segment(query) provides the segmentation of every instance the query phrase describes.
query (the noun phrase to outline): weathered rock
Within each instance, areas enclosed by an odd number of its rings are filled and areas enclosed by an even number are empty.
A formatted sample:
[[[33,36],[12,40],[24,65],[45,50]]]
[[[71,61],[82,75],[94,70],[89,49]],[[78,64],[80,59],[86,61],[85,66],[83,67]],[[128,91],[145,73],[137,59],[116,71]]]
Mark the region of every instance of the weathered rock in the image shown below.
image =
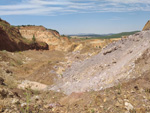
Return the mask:
[[[0,27],[0,50],[5,50],[13,52],[14,51],[19,51],[33,49],[38,49],[36,50],[43,49],[47,50],[49,49],[47,44],[45,43],[33,42],[33,44],[30,40],[29,42],[28,40],[23,38],[20,33],[19,30],[12,26],[7,22],[3,20],[0,19],[0,24],[1,22]]]
[[[0,94],[1,98],[6,98],[7,97],[9,93],[8,90],[2,89],[0,89]]]
[[[125,108],[129,111],[134,109],[133,105],[131,103],[125,102]]]
[[[47,43],[49,45],[49,49],[52,50],[60,50],[67,51],[70,47],[70,45],[71,47],[70,42],[68,38],[64,36],[60,36],[59,32],[55,30],[44,28],[46,27],[40,26],[34,26],[30,25],[32,26],[21,26],[17,27],[19,30],[22,36],[32,41],[33,39],[33,37],[38,41]]]
[[[147,50],[150,49],[150,43],[149,45],[150,40],[149,35],[150,35],[150,31],[143,31],[136,35],[131,35],[127,37],[129,38],[121,39],[124,41],[123,45],[121,40],[120,40],[113,44],[112,43],[107,46],[108,47],[103,48],[101,52],[98,54],[90,58],[80,62],[75,62],[67,69],[63,72],[63,78],[51,87],[50,86],[50,90],[60,91],[60,90],[66,94],[71,94],[72,92],[76,92],[76,93],[88,91],[93,90],[97,91],[103,89],[114,86],[120,82],[125,80],[129,80],[140,76],[140,74],[133,75],[135,68],[135,66],[137,59],[141,58],[145,53],[148,53]],[[142,68],[140,73],[143,73],[147,71],[143,69]],[[137,42],[133,40],[135,39],[139,39],[139,41]],[[133,51],[129,53],[129,51]],[[116,61],[113,63],[111,62]]]
[[[10,74],[14,73],[12,71],[7,69],[6,72],[6,73]]]
[[[60,107],[63,106],[59,103],[53,103],[43,106],[47,109],[51,109],[56,107]]]
[[[117,50],[117,47],[113,47],[115,48],[111,48],[111,49],[104,52],[103,54],[105,55],[114,51]]]
[[[4,85],[4,80],[1,76],[0,79],[0,85]]]
[[[37,94],[35,97],[34,95],[31,99],[32,102],[32,100],[35,101],[39,101],[40,99],[40,98]]]
[[[50,45],[51,44],[55,45],[59,43],[57,42],[60,41],[59,36],[60,38],[59,32],[55,30],[49,29],[44,28],[46,27],[40,26],[20,26],[18,27],[20,32],[22,36],[30,40],[34,39],[33,38],[33,36],[34,36],[36,40],[40,41],[45,42]]]
[[[2,112],[4,107],[3,105],[0,105],[0,112]]]
[[[150,19],[146,24],[143,29],[143,31],[146,30],[150,30]]]
[[[138,90],[139,90],[138,86],[134,86],[135,89]]]
[[[104,98],[103,100],[104,104],[107,100],[107,98]]]
[[[118,102],[116,102],[115,106],[118,107],[123,106]]]
[[[20,104],[20,103],[19,99],[14,98],[12,101],[12,104],[18,104],[16,105]]]
[[[21,103],[21,107],[23,107],[23,108],[27,106],[27,103]]]

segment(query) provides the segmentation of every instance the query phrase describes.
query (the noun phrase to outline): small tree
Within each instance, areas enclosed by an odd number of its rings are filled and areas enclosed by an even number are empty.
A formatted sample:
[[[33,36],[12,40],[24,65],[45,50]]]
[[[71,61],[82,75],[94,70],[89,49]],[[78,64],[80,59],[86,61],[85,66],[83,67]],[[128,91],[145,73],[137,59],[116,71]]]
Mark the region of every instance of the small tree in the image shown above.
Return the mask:
[[[35,42],[36,40],[35,35],[33,35],[32,41]]]

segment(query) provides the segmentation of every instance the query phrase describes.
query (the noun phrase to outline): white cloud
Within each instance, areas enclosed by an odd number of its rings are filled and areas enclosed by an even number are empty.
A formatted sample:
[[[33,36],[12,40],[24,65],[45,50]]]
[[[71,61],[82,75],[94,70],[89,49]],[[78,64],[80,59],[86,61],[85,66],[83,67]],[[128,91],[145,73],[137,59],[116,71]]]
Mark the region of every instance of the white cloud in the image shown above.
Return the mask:
[[[39,8],[39,6],[31,5],[29,4],[25,5],[22,4],[18,5],[6,5],[0,6],[0,11],[1,9],[4,10],[10,10],[23,9],[30,9]]]
[[[127,3],[125,4],[134,3],[141,3],[145,4],[150,3],[150,1],[148,0],[106,0],[106,1],[120,3]]]
[[[17,4],[9,5],[0,5],[0,15],[58,15],[74,13],[80,13],[105,12],[124,12],[143,11],[150,11],[150,1],[148,0],[85,0],[87,1],[83,0],[22,0],[22,2]]]

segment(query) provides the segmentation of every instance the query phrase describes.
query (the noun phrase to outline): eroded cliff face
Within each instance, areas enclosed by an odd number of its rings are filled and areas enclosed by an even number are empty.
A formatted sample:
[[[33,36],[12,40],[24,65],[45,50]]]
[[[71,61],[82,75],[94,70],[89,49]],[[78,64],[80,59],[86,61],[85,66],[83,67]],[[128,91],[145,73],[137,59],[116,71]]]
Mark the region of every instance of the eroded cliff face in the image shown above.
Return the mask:
[[[18,28],[20,32],[23,37],[29,39],[29,40],[33,40],[33,38],[34,36],[36,40],[39,41],[47,43],[49,45],[49,49],[51,50],[68,51],[68,50],[71,46],[71,43],[68,38],[64,36],[60,36],[59,32],[55,30],[49,29],[44,28],[46,27],[40,26],[22,26],[20,27],[16,27]]]
[[[145,25],[143,29],[143,31],[148,30],[150,30],[150,19]]]
[[[22,26],[18,28],[20,29],[19,30],[21,34],[24,38],[26,38],[30,40],[32,40],[33,37],[35,37],[37,41],[40,41],[45,42],[49,45],[52,45],[50,44],[54,45],[58,44],[60,35],[59,34],[58,32],[54,30],[46,29],[45,27],[41,26]]]
[[[9,23],[1,19],[0,20],[0,50],[5,50],[13,52],[14,51],[20,51],[32,49],[37,49],[37,50],[41,49],[45,49],[48,50],[48,46],[47,44],[42,42],[43,43],[38,42],[34,41],[36,42],[33,42],[23,38],[18,30],[19,29],[17,29],[9,24]]]
[[[31,26],[20,26],[16,28],[18,28],[20,32],[23,37],[29,39],[29,40],[33,40],[33,36],[37,41],[41,41],[47,43],[49,45],[49,49],[52,50],[65,51],[69,52],[76,51],[84,50],[82,51],[90,51],[86,49],[91,48],[93,49],[95,48],[99,49],[102,48],[108,44],[112,42],[112,40],[88,40],[90,41],[86,40],[84,41],[80,40],[79,42],[71,41],[67,38],[69,37],[64,36],[60,36],[59,32],[55,30],[44,28],[46,27],[40,26],[35,26],[29,25]]]

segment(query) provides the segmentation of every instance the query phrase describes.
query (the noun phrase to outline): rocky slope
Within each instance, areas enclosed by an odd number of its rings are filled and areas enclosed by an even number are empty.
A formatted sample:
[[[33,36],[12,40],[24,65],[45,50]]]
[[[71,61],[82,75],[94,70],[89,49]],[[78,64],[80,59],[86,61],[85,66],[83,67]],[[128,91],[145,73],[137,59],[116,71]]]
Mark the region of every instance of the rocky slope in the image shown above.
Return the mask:
[[[149,35],[150,37],[150,31],[144,31],[137,33],[126,38],[123,38],[119,41],[110,44],[105,48],[97,55],[93,57],[90,59],[85,60],[81,62],[77,62],[75,63],[63,73],[63,79],[59,80],[54,86],[50,88],[50,90],[61,91],[65,93],[66,94],[70,94],[73,92],[83,92],[93,90],[98,91],[106,88],[111,87],[120,82],[123,81],[138,77],[141,74],[135,75],[133,75],[133,74],[135,70],[135,61],[143,55],[146,50],[150,48],[150,40]],[[141,73],[146,71],[146,67],[145,69],[141,70]]]
[[[150,49],[147,49],[135,62],[135,70],[133,74],[135,77],[139,77],[128,81],[124,80],[125,83],[122,84],[121,82],[113,87],[104,90],[98,91],[94,91],[92,90],[88,92],[74,93],[70,95],[65,95],[62,93],[58,93],[51,91],[36,90],[45,87],[45,85],[35,82],[31,82],[26,80],[39,81],[37,82],[45,81],[45,84],[55,82],[57,77],[58,76],[54,75],[57,70],[61,70],[62,65],[65,65],[69,67],[68,63],[76,59],[76,62],[82,62],[83,59],[87,59],[78,52],[68,53],[69,60],[64,60],[64,52],[60,53],[55,53],[55,51],[37,51],[33,50],[20,52],[14,52],[0,51],[0,112],[9,113],[33,112],[38,113],[38,112],[45,113],[126,113],[124,112],[131,113],[146,113],[150,112],[150,96],[149,98],[150,90],[150,69],[149,71],[150,63]],[[22,88],[22,84],[24,86],[28,85],[32,86],[22,90],[17,88]],[[21,80],[18,80],[17,77],[25,77]],[[59,71],[60,75],[62,73]],[[62,78],[63,76],[58,77]],[[19,87],[16,86],[19,84]]]
[[[150,30],[150,19],[146,24],[143,29],[143,31],[146,30]]]
[[[23,38],[20,33],[16,28],[12,26],[7,22],[3,20],[0,19],[0,50],[15,51],[20,51],[24,50],[35,49],[40,50],[38,49],[43,49],[47,50],[48,49],[48,45],[45,43],[36,42],[28,41],[28,40]]]

